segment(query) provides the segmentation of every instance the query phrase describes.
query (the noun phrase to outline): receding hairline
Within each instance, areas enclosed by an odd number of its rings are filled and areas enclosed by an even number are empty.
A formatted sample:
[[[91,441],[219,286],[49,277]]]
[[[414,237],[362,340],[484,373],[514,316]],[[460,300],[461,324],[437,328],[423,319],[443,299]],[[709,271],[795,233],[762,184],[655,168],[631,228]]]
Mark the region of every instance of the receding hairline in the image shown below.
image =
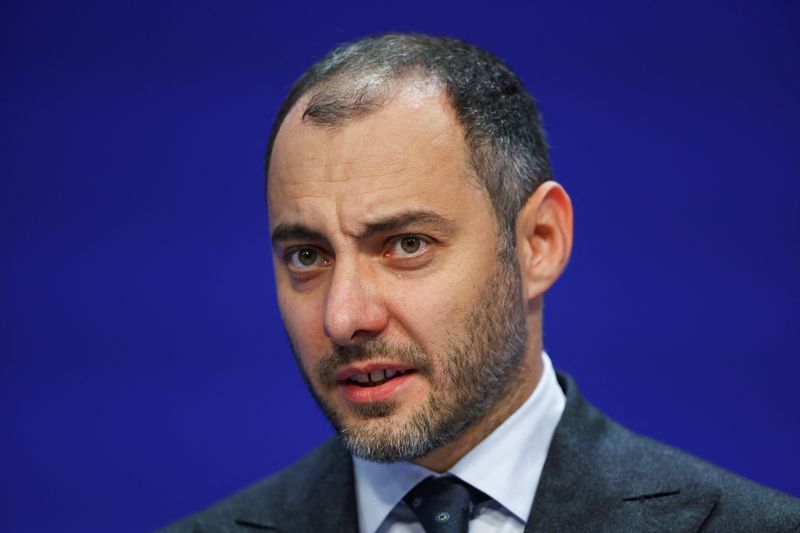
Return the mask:
[[[370,115],[392,103],[402,91],[413,86],[420,86],[434,91],[445,98],[448,109],[458,121],[458,114],[445,84],[433,73],[428,73],[417,66],[399,75],[386,75],[366,71],[354,78],[348,72],[338,73],[322,80],[307,89],[292,106],[283,119],[276,135],[276,140],[287,121],[301,109],[300,121],[333,130],[341,129],[351,122]],[[342,113],[332,116],[315,112],[322,105],[347,108]],[[364,108],[358,108],[359,103],[364,103]]]
[[[268,182],[273,159],[287,125],[293,122],[321,128],[335,134],[354,122],[370,117],[393,103],[401,93],[410,88],[418,87],[422,91],[440,98],[447,113],[460,130],[462,140],[469,155],[470,149],[466,136],[465,126],[459,117],[451,95],[447,92],[445,84],[436,76],[418,68],[414,68],[400,76],[382,78],[371,85],[381,91],[368,108],[354,112],[348,112],[336,117],[314,114],[312,106],[319,103],[320,95],[332,94],[346,98],[347,89],[360,86],[371,81],[353,80],[338,74],[331,78],[323,80],[310,88],[299,97],[283,118],[275,135],[267,163],[266,176]],[[470,177],[478,178],[476,170],[468,160],[466,165],[470,171]],[[361,78],[376,78],[368,72]],[[338,107],[340,102],[335,102],[333,106]]]

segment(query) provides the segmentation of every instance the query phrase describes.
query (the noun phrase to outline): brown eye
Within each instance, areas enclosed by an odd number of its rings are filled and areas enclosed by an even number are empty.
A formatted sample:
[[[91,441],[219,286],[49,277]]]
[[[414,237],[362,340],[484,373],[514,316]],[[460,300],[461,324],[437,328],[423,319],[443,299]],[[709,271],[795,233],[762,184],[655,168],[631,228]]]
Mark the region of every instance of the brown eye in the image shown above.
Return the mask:
[[[387,257],[393,257],[400,260],[405,259],[416,259],[427,253],[431,244],[430,240],[426,237],[415,234],[409,234],[392,237],[389,248],[386,253]]]
[[[289,258],[289,261],[291,265],[298,269],[305,269],[322,265],[323,259],[319,252],[312,248],[301,248],[294,251]]]
[[[419,250],[421,246],[420,239],[415,236],[408,236],[402,238],[400,242],[400,246],[404,252],[411,254],[415,253]]]
[[[306,266],[310,266],[313,265],[317,258],[317,254],[314,250],[308,249],[303,249],[298,252],[298,259],[300,263]]]

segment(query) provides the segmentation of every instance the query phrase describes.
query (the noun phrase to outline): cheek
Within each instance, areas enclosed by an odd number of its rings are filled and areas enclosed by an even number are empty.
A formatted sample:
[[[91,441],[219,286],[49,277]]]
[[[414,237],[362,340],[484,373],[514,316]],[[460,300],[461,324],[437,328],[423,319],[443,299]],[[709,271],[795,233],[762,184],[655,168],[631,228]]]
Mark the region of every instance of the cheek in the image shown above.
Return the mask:
[[[399,291],[405,296],[394,300],[392,313],[398,320],[407,334],[433,356],[444,349],[454,337],[462,337],[464,333],[464,321],[476,304],[480,306],[480,302],[476,302],[480,289],[475,276],[450,276],[446,279],[438,276],[421,286],[417,285],[409,290]]]
[[[327,349],[327,339],[324,334],[321,308],[313,298],[294,292],[290,289],[282,289],[278,287],[278,302],[281,316],[287,331],[292,340],[294,347],[304,366],[309,369],[315,362]]]

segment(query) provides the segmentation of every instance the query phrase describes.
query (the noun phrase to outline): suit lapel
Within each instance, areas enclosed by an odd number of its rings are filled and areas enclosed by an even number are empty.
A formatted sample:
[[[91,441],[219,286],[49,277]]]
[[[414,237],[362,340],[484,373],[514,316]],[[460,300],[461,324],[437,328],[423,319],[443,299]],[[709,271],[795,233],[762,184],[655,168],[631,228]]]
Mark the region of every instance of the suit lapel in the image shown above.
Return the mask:
[[[697,532],[717,502],[720,493],[714,487],[687,484],[668,469],[670,449],[664,448],[655,459],[655,445],[648,440],[632,434],[603,415],[582,398],[573,381],[567,376],[559,375],[559,381],[567,397],[566,407],[552,440],[530,516],[525,531],[529,533],[584,531],[642,531]]]
[[[351,456],[341,445],[338,440],[334,438],[323,446],[314,464],[310,468],[301,470],[288,481],[286,486],[291,488],[291,494],[278,506],[271,502],[242,511],[236,520],[237,524],[249,530],[267,530],[291,532],[303,531],[326,532],[354,532],[358,530],[353,469]]]

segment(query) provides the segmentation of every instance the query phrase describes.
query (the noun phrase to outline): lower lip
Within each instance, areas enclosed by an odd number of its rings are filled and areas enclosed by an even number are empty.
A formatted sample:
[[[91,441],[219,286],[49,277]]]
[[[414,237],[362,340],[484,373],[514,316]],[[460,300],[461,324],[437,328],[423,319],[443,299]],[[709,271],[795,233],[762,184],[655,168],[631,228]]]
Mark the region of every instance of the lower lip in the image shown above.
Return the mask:
[[[415,372],[411,372],[395,377],[380,385],[368,387],[359,386],[348,381],[339,383],[347,399],[354,404],[361,404],[385,400],[400,392],[400,391],[411,379]]]

